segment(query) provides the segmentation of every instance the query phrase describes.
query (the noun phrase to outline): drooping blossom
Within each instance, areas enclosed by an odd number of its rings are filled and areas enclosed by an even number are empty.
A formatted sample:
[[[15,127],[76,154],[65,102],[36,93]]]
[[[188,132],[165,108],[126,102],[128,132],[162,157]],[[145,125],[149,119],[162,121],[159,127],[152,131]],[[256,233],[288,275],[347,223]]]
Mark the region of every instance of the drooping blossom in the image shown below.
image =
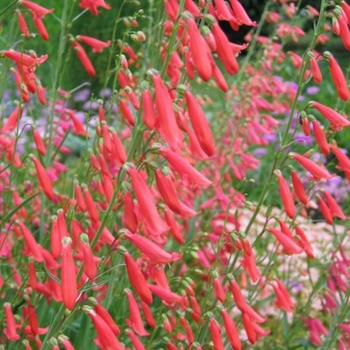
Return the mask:
[[[104,0],[80,0],[79,6],[84,9],[88,9],[91,13],[97,16],[99,13],[99,12],[98,8],[101,7],[107,10],[111,9],[111,7],[108,3],[107,5]]]
[[[31,11],[33,15],[41,19],[42,18],[48,14],[52,13],[55,10],[53,9],[47,9],[33,2],[24,0],[20,0],[20,4],[21,4],[26,7]]]
[[[201,147],[208,156],[212,156],[215,152],[215,148],[213,136],[211,131],[209,122],[208,122],[202,109],[198,102],[190,91],[186,91],[185,96],[186,101],[188,110],[188,114],[195,133]]]
[[[164,263],[164,264],[172,262],[178,260],[182,257],[182,254],[174,252],[168,252],[164,250],[150,240],[138,234],[133,234],[128,231],[123,236],[128,240],[144,254],[154,263]]]
[[[148,287],[146,280],[139,266],[133,259],[131,255],[127,251],[124,256],[125,263],[129,279],[142,301],[149,305],[151,304],[153,300],[151,292]]]
[[[337,112],[333,110],[333,109],[322,104],[314,101],[310,101],[308,105],[318,110],[331,124],[331,128],[335,130],[340,131],[343,127],[348,126],[350,125],[350,121],[348,120]]]
[[[339,64],[331,53],[327,52],[323,55],[328,59],[329,65],[329,67],[333,82],[336,89],[339,97],[343,100],[346,101],[348,100],[350,95],[347,81],[342,69]]]
[[[306,157],[293,152],[292,152],[288,155],[294,159],[299,162],[299,164],[303,166],[307,171],[311,173],[315,181],[319,181],[320,179],[324,179],[329,180],[332,176],[326,169],[321,167]]]
[[[78,291],[76,277],[76,273],[75,266],[72,253],[72,249],[71,245],[72,243],[71,239],[66,237],[62,242],[62,251],[61,274],[61,289],[63,302],[66,308],[73,310],[75,306],[78,295]]]
[[[75,40],[72,44],[72,46],[76,52],[79,59],[87,72],[90,76],[95,76],[96,74],[96,72],[92,64],[83,47],[76,41]]]
[[[111,42],[109,39],[107,42],[104,42],[95,38],[89,36],[79,35],[75,38],[78,40],[83,42],[93,48],[93,53],[99,53],[103,51],[103,49],[107,48],[110,46]]]
[[[130,290],[126,290],[125,292],[127,296],[129,304],[129,312],[130,316],[126,321],[127,325],[133,329],[139,336],[147,336],[149,333],[145,330],[138,305],[135,298]]]
[[[139,205],[140,213],[142,220],[146,226],[146,230],[156,236],[160,235],[168,230],[168,227],[164,221],[160,216],[155,205],[151,191],[141,174],[135,169],[129,167],[128,172],[129,176],[130,174],[132,187],[134,191]]]
[[[177,153],[173,151],[168,148],[161,146],[159,150],[163,157],[168,161],[171,166],[181,177],[186,178],[190,182],[195,183],[201,186],[209,186],[212,182],[205,177],[197,170],[192,166],[181,156]]]
[[[276,170],[275,173],[277,177],[279,185],[279,190],[285,211],[289,218],[294,218],[294,217],[296,213],[296,209],[291,191],[287,182],[280,171]]]

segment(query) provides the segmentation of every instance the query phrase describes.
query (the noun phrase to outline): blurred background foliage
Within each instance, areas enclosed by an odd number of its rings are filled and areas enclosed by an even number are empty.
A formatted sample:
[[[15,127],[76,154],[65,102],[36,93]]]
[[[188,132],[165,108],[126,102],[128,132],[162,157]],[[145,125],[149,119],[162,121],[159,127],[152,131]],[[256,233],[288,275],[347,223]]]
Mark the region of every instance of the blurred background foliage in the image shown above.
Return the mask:
[[[145,9],[147,12],[149,0],[139,0],[140,6],[136,5],[135,1],[125,0],[105,0],[112,6],[112,10],[106,10],[101,8],[100,14],[96,17],[89,12],[80,17],[74,22],[69,31],[72,35],[87,35],[106,41],[110,39],[119,11],[122,17],[131,16],[140,9]],[[53,78],[54,67],[57,59],[57,48],[60,32],[60,20],[63,8],[64,1],[48,0],[35,0],[35,2],[47,8],[55,8],[54,12],[43,19],[51,38],[46,42],[37,37],[31,38],[22,42],[17,42],[15,49],[33,49],[38,55],[47,53],[50,58],[47,64],[43,65],[40,69],[44,85],[48,85]],[[68,90],[72,89],[86,81],[91,82],[92,90],[96,92],[100,90],[104,83],[105,77],[99,75],[94,78],[87,78],[86,72],[81,65],[74,52],[71,51],[64,59],[64,73],[62,76],[61,86]],[[8,16],[9,11],[15,11],[17,1],[5,0],[1,0],[0,5],[0,14],[8,7],[10,8],[0,18],[2,25],[2,36],[18,35],[18,24],[13,22],[14,16]],[[263,11],[266,1],[256,0],[241,0],[241,2],[253,20],[258,21]],[[93,54],[88,48],[87,52],[95,67],[97,72],[104,71],[108,61],[109,49],[99,54]],[[244,37],[250,28],[242,26],[238,32],[233,31],[228,24],[223,22],[221,25],[232,42],[240,43],[244,42]],[[71,0],[70,9],[74,18],[82,12],[79,7],[78,0]],[[309,5],[319,9],[320,0],[304,0],[300,2],[302,7]],[[117,25],[117,39],[122,39],[126,28],[125,23],[119,22]],[[36,33],[30,14],[26,13],[25,15],[28,25],[32,32]],[[269,25],[262,30],[262,35],[269,35]],[[0,49],[9,49],[5,47],[0,42]],[[273,4],[272,9],[278,6],[278,4]],[[312,28],[312,20],[308,25]],[[115,54],[119,53],[118,47]],[[9,41],[3,40],[2,43]]]

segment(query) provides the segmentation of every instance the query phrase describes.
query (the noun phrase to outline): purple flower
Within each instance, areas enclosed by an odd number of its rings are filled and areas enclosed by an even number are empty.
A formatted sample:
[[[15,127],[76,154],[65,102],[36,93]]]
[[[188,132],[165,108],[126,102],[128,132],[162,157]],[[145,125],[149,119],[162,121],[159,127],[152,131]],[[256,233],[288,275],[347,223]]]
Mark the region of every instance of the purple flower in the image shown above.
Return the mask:
[[[100,97],[103,98],[110,97],[112,94],[112,90],[110,88],[106,88],[102,90],[101,90],[99,94]]]
[[[306,89],[306,93],[309,95],[314,95],[318,93],[320,89],[318,88],[319,87],[314,86],[310,87]]]
[[[99,103],[96,101],[86,101],[83,106],[83,109],[88,110],[92,109],[93,110],[97,110],[99,107]]]
[[[311,145],[313,142],[313,138],[310,136],[306,136],[302,133],[297,133],[294,135],[294,139],[297,143],[305,145]]]
[[[84,89],[79,91],[75,94],[74,99],[75,102],[83,102],[89,99],[90,95],[90,89],[86,88]]]
[[[278,138],[276,134],[272,133],[270,134],[265,134],[263,135],[263,139],[267,141],[268,142],[277,142]]]
[[[268,150],[265,148],[256,148],[253,152],[254,155],[258,157],[262,157],[268,153]]]

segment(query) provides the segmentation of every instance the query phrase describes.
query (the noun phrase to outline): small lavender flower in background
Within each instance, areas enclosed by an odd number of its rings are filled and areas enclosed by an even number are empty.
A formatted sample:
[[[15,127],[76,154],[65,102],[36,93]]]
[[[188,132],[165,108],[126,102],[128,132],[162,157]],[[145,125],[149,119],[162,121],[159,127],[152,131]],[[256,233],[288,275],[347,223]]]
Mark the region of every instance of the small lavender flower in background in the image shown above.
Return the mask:
[[[312,136],[306,136],[302,133],[296,133],[293,138],[297,143],[304,145],[311,145],[313,144],[313,140]]]
[[[277,142],[278,140],[278,136],[276,134],[272,133],[268,134],[263,135],[263,139],[267,141],[268,142]]]
[[[269,151],[265,148],[256,148],[253,152],[254,155],[258,157],[261,157],[265,156],[268,152]]]
[[[96,110],[98,109],[100,105],[99,104],[96,100],[89,100],[84,103],[83,108],[85,110]]]
[[[112,90],[110,88],[106,88],[102,90],[101,90],[99,94],[100,97],[103,98],[111,97],[112,93]]]
[[[319,87],[314,86],[310,86],[312,87],[308,87],[306,90],[306,93],[309,95],[313,95],[317,94],[320,90]]]
[[[91,93],[89,88],[85,88],[75,93],[74,97],[74,101],[77,102],[83,102],[88,100],[90,96],[90,92]]]

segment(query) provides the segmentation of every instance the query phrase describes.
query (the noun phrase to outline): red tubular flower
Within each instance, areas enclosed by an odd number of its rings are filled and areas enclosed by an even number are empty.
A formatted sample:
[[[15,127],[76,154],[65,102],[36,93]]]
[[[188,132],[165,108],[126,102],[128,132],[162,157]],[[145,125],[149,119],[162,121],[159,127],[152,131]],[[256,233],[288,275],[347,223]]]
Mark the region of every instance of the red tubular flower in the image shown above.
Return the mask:
[[[297,226],[295,229],[297,236],[299,236],[300,240],[299,238],[298,244],[302,247],[309,258],[314,258],[313,250],[304,232],[301,228]]]
[[[96,223],[97,222],[99,221],[99,214],[94,201],[86,185],[83,185],[83,191],[88,212],[89,212],[89,216],[92,221]]]
[[[252,282],[255,283],[260,277],[261,279],[261,274],[256,265],[255,256],[254,251],[253,251],[249,242],[247,242],[244,251],[244,255],[243,259],[240,259],[239,262],[240,262],[242,266],[248,274]]]
[[[314,180],[319,181],[320,179],[324,179],[329,180],[332,176],[326,169],[322,168],[315,163],[304,156],[292,152],[291,151],[290,156],[297,161],[309,172],[313,175]]]
[[[220,279],[221,278],[215,278],[212,283],[214,288],[215,295],[218,299],[220,302],[224,303],[226,298],[226,294],[223,288],[222,283]]]
[[[238,308],[241,312],[245,312],[243,311],[247,309],[246,308],[247,304],[242,294],[239,286],[235,280],[231,280],[230,285],[233,298]]]
[[[224,350],[224,347],[223,342],[221,336],[221,330],[219,325],[215,319],[213,318],[210,319],[209,327],[211,334],[211,338],[213,342],[214,348],[214,350]]]
[[[306,136],[310,135],[310,128],[309,121],[307,117],[301,117],[301,124],[304,135]]]
[[[341,115],[332,109],[326,106],[314,101],[312,101],[308,104],[312,107],[316,109],[331,123],[331,127],[332,129],[340,131],[344,126],[348,126],[350,125],[350,121],[349,121]]]
[[[188,343],[191,344],[195,341],[195,338],[192,329],[190,325],[184,316],[180,317],[180,323],[182,327],[185,331]]]
[[[22,222],[18,221],[17,220],[17,224],[21,229],[26,246],[26,247],[30,253],[30,255],[35,261],[39,262],[43,262],[44,260],[40,248],[31,232],[30,231]]]
[[[130,176],[132,181],[132,186],[135,192],[136,197],[138,202],[141,215],[144,222],[147,230],[154,235],[157,236],[162,234],[169,229],[168,227],[160,216],[158,212],[155,204],[153,200],[153,196],[150,190],[142,176],[136,169],[130,168],[129,167],[128,172]]]
[[[144,254],[154,263],[162,263],[166,264],[180,259],[183,254],[178,253],[174,252],[170,253],[160,248],[159,246],[148,239],[138,234],[133,234],[130,232],[126,232],[124,236],[127,239],[137,248]]]
[[[74,187],[75,187],[75,198],[77,202],[78,207],[80,211],[84,212],[88,209],[87,208],[82,192],[80,185],[77,182]]]
[[[149,333],[145,330],[141,316],[139,308],[135,299],[131,291],[130,290],[126,290],[126,294],[129,302],[129,310],[130,316],[131,317],[126,320],[127,325],[133,329],[139,336],[147,336]]]
[[[318,196],[318,202],[319,208],[325,220],[328,224],[333,225],[333,218],[330,210],[326,203],[322,198]]]
[[[318,122],[319,121],[313,120],[312,122],[313,126],[313,130],[315,138],[321,152],[326,156],[328,156],[330,153],[330,149],[329,145],[327,141],[327,138],[323,130],[323,129]]]
[[[278,279],[275,279],[275,282],[271,284],[273,288],[277,299],[276,302],[276,306],[281,309],[285,310],[287,312],[292,313],[292,308],[296,307],[295,306],[290,297],[287,289],[283,283]]]
[[[43,55],[38,58],[39,57],[32,56],[11,50],[4,50],[6,51],[2,51],[2,54],[7,57],[15,61],[18,67],[22,67],[22,65],[31,68],[35,68],[35,66],[43,63],[47,60],[48,56],[49,55]]]
[[[242,316],[243,325],[247,335],[248,339],[248,341],[252,344],[253,344],[257,341],[257,337],[254,328],[253,323],[249,317],[246,313],[243,313]]]
[[[335,216],[341,219],[347,219],[347,218],[340,207],[337,203],[335,199],[326,191],[324,189],[323,194],[326,200],[332,216],[333,217]]]
[[[339,166],[343,171],[350,171],[350,160],[344,152],[335,145],[333,144],[329,146],[332,150],[337,160],[338,160]]]
[[[210,57],[211,54],[208,45],[202,36],[197,26],[197,24],[193,18],[188,18],[187,22],[188,28],[188,32],[190,40],[190,52],[193,60],[193,64],[202,80],[207,81],[211,78],[212,74],[212,67]]]
[[[303,249],[299,246],[297,245],[295,241],[291,239],[283,233],[278,230],[274,228],[269,228],[269,232],[273,234],[281,245],[283,246],[283,249],[284,253],[288,255],[299,254],[303,252]]]
[[[119,105],[120,111],[122,115],[127,122],[130,126],[134,126],[135,122],[134,117],[131,111],[128,106],[127,102],[121,99],[119,102]]]
[[[293,169],[292,174],[292,181],[295,193],[298,199],[302,204],[306,205],[308,202],[308,197],[306,193],[303,185],[297,173]]]
[[[293,239],[293,237],[292,233],[285,222],[280,220],[278,220],[280,227],[281,231],[291,239]]]
[[[43,40],[49,40],[49,35],[45,26],[41,18],[36,16],[33,17],[34,24],[37,29],[39,34]]]
[[[124,164],[127,158],[127,156],[123,145],[118,135],[115,131],[113,131],[109,134],[111,134],[112,144],[112,154],[115,158],[119,160],[120,164]]]
[[[59,230],[57,216],[52,216],[51,238],[51,252],[54,259],[58,259],[60,256],[62,247],[61,245],[61,241],[62,239]]]
[[[137,229],[138,225],[138,221],[134,211],[134,206],[133,199],[130,192],[126,192],[124,195],[124,223],[125,227],[133,233],[135,233]]]
[[[211,29],[216,41],[217,49],[217,53],[219,58],[222,63],[228,74],[232,75],[237,73],[239,69],[238,63],[230,45],[230,43],[226,35],[222,30],[217,22],[212,25]]]
[[[240,24],[244,24],[248,26],[256,26],[256,22],[255,21],[253,22],[249,17],[247,13],[241,4],[238,0],[229,0],[230,3],[233,11],[235,15],[240,23]]]
[[[180,215],[182,214],[182,212],[181,205],[176,192],[175,186],[173,181],[172,181],[167,177],[166,177],[160,169],[156,169],[155,173],[157,186],[160,193],[168,207],[174,212]]]
[[[126,350],[125,349],[120,343],[109,326],[94,310],[88,308],[87,313],[88,315],[91,319],[98,335],[98,338],[100,342],[104,349],[122,350]]]
[[[89,36],[79,35],[75,38],[78,40],[83,42],[93,48],[93,53],[99,53],[103,51],[103,49],[107,48],[110,46],[111,42],[109,39],[106,43],[95,38]]]
[[[223,319],[226,332],[227,335],[233,350],[241,350],[241,342],[240,340],[238,331],[234,321],[233,320],[229,315],[226,309],[221,309],[221,314]]]
[[[161,299],[167,303],[171,304],[175,303],[179,303],[182,299],[182,296],[179,295],[175,293],[168,289],[156,285],[148,284],[148,286],[152,293],[153,293],[159,297]]]
[[[36,147],[38,151],[41,155],[45,156],[46,152],[46,148],[44,144],[43,140],[38,130],[37,129],[33,129],[33,136]]]
[[[89,279],[93,281],[95,279],[97,272],[97,267],[96,263],[90,244],[88,236],[86,234],[82,234],[80,237],[82,242],[81,248],[83,253],[83,270],[85,274]]]
[[[39,17],[37,18],[42,18],[48,14],[52,13],[55,10],[53,9],[47,9],[37,4],[30,1],[21,0],[20,3],[21,4],[26,7],[31,11],[33,15]]]
[[[148,128],[148,129],[153,130],[156,122],[156,116],[153,103],[151,90],[145,89],[142,93],[142,114],[141,116],[143,121]]]
[[[21,12],[18,12],[18,18],[20,30],[25,37],[28,38],[30,37],[30,32],[28,28],[27,24],[23,15]]]
[[[3,128],[2,127],[2,132],[11,132],[17,128],[17,126],[22,114],[22,108],[19,107],[21,106],[16,106],[16,107],[12,112],[8,118]]]
[[[294,218],[296,212],[296,208],[294,202],[293,197],[288,184],[279,170],[276,170],[275,173],[278,179],[279,185],[279,189],[281,197],[285,211],[289,218]]]
[[[126,332],[130,339],[135,349],[136,350],[146,350],[146,349],[138,337],[131,331],[133,330],[128,329],[124,332]]]
[[[146,280],[139,266],[133,259],[131,255],[127,251],[124,256],[125,263],[129,279],[142,301],[149,305],[152,304],[153,299],[151,292],[148,287]]]
[[[349,90],[345,75],[344,74],[341,68],[338,63],[333,56],[329,52],[325,55],[328,57],[329,65],[330,70],[333,81],[339,97],[346,102],[349,98]]]
[[[321,83],[323,78],[322,75],[322,74],[316,59],[315,57],[311,57],[310,60],[310,66],[311,74],[315,83],[318,84],[320,84]]]
[[[346,16],[348,24],[350,23],[350,5],[347,4],[345,0],[341,1],[341,6],[343,11]]]
[[[145,303],[142,301],[141,303],[142,309],[145,319],[147,323],[150,327],[155,328],[156,326],[156,320],[154,318],[149,306]]]
[[[36,274],[35,265],[33,261],[29,261],[28,266],[28,270],[29,270],[28,274],[29,280],[28,285],[35,290],[37,285],[37,279]]]
[[[115,323],[113,319],[109,313],[103,306],[98,303],[96,303],[94,307],[94,309],[99,316],[105,321],[110,328],[114,334],[116,336],[120,335],[120,330],[116,323]]]
[[[173,104],[169,93],[164,83],[159,75],[155,74],[152,77],[155,90],[155,101],[158,113],[158,122],[156,125],[157,130],[159,131],[161,135],[168,144],[174,150],[178,149],[182,144],[182,136],[178,128],[175,115],[173,108]]]
[[[54,198],[54,194],[52,184],[47,172],[39,160],[34,156],[30,157],[34,164],[37,172],[39,182],[42,189],[45,194],[49,199],[53,199]]]
[[[215,152],[214,140],[210,129],[210,125],[207,120],[203,111],[198,102],[190,91],[186,91],[185,96],[186,101],[188,110],[188,114],[195,133],[201,147],[208,156],[212,156]]]
[[[190,296],[190,301],[192,309],[193,310],[191,314],[193,320],[197,323],[199,323],[201,319],[201,308],[197,300],[194,296]]]
[[[188,11],[195,17],[199,17],[201,14],[199,9],[195,2],[192,0],[185,0],[185,6]]]
[[[104,0],[80,0],[79,6],[84,9],[88,9],[91,13],[97,16],[99,14],[98,7],[101,7],[107,10],[111,9],[111,7],[108,3],[107,5]]]
[[[339,30],[339,34],[343,42],[343,44],[346,50],[350,51],[350,31],[348,25],[347,17],[346,17],[345,13],[342,13],[338,18]]]
[[[66,308],[73,310],[75,306],[78,296],[78,292],[76,278],[76,271],[74,262],[72,252],[71,244],[72,242],[70,238],[67,237],[62,240],[62,251],[61,274],[61,289],[63,302]]]
[[[183,157],[178,154],[167,148],[162,146],[160,150],[161,155],[166,158],[171,167],[182,177],[187,178],[190,182],[195,183],[201,186],[207,187],[213,183],[205,177],[197,170],[188,163]]]
[[[218,67],[215,65],[213,68],[213,77],[217,85],[222,91],[226,93],[228,90],[228,85],[226,81],[224,76]]]
[[[77,54],[78,57],[85,69],[90,76],[95,76],[96,74],[96,72],[92,64],[83,47],[76,41],[75,40],[72,45]]]
[[[184,244],[185,242],[185,240],[180,231],[179,225],[177,223],[173,215],[173,214],[169,208],[166,208],[165,211],[165,217],[166,221],[169,226],[170,230],[170,232],[176,241],[180,244]]]
[[[8,340],[13,341],[20,339],[20,337],[17,333],[14,315],[13,314],[10,303],[6,302],[4,305],[6,321],[6,327],[4,330],[4,332]]]

